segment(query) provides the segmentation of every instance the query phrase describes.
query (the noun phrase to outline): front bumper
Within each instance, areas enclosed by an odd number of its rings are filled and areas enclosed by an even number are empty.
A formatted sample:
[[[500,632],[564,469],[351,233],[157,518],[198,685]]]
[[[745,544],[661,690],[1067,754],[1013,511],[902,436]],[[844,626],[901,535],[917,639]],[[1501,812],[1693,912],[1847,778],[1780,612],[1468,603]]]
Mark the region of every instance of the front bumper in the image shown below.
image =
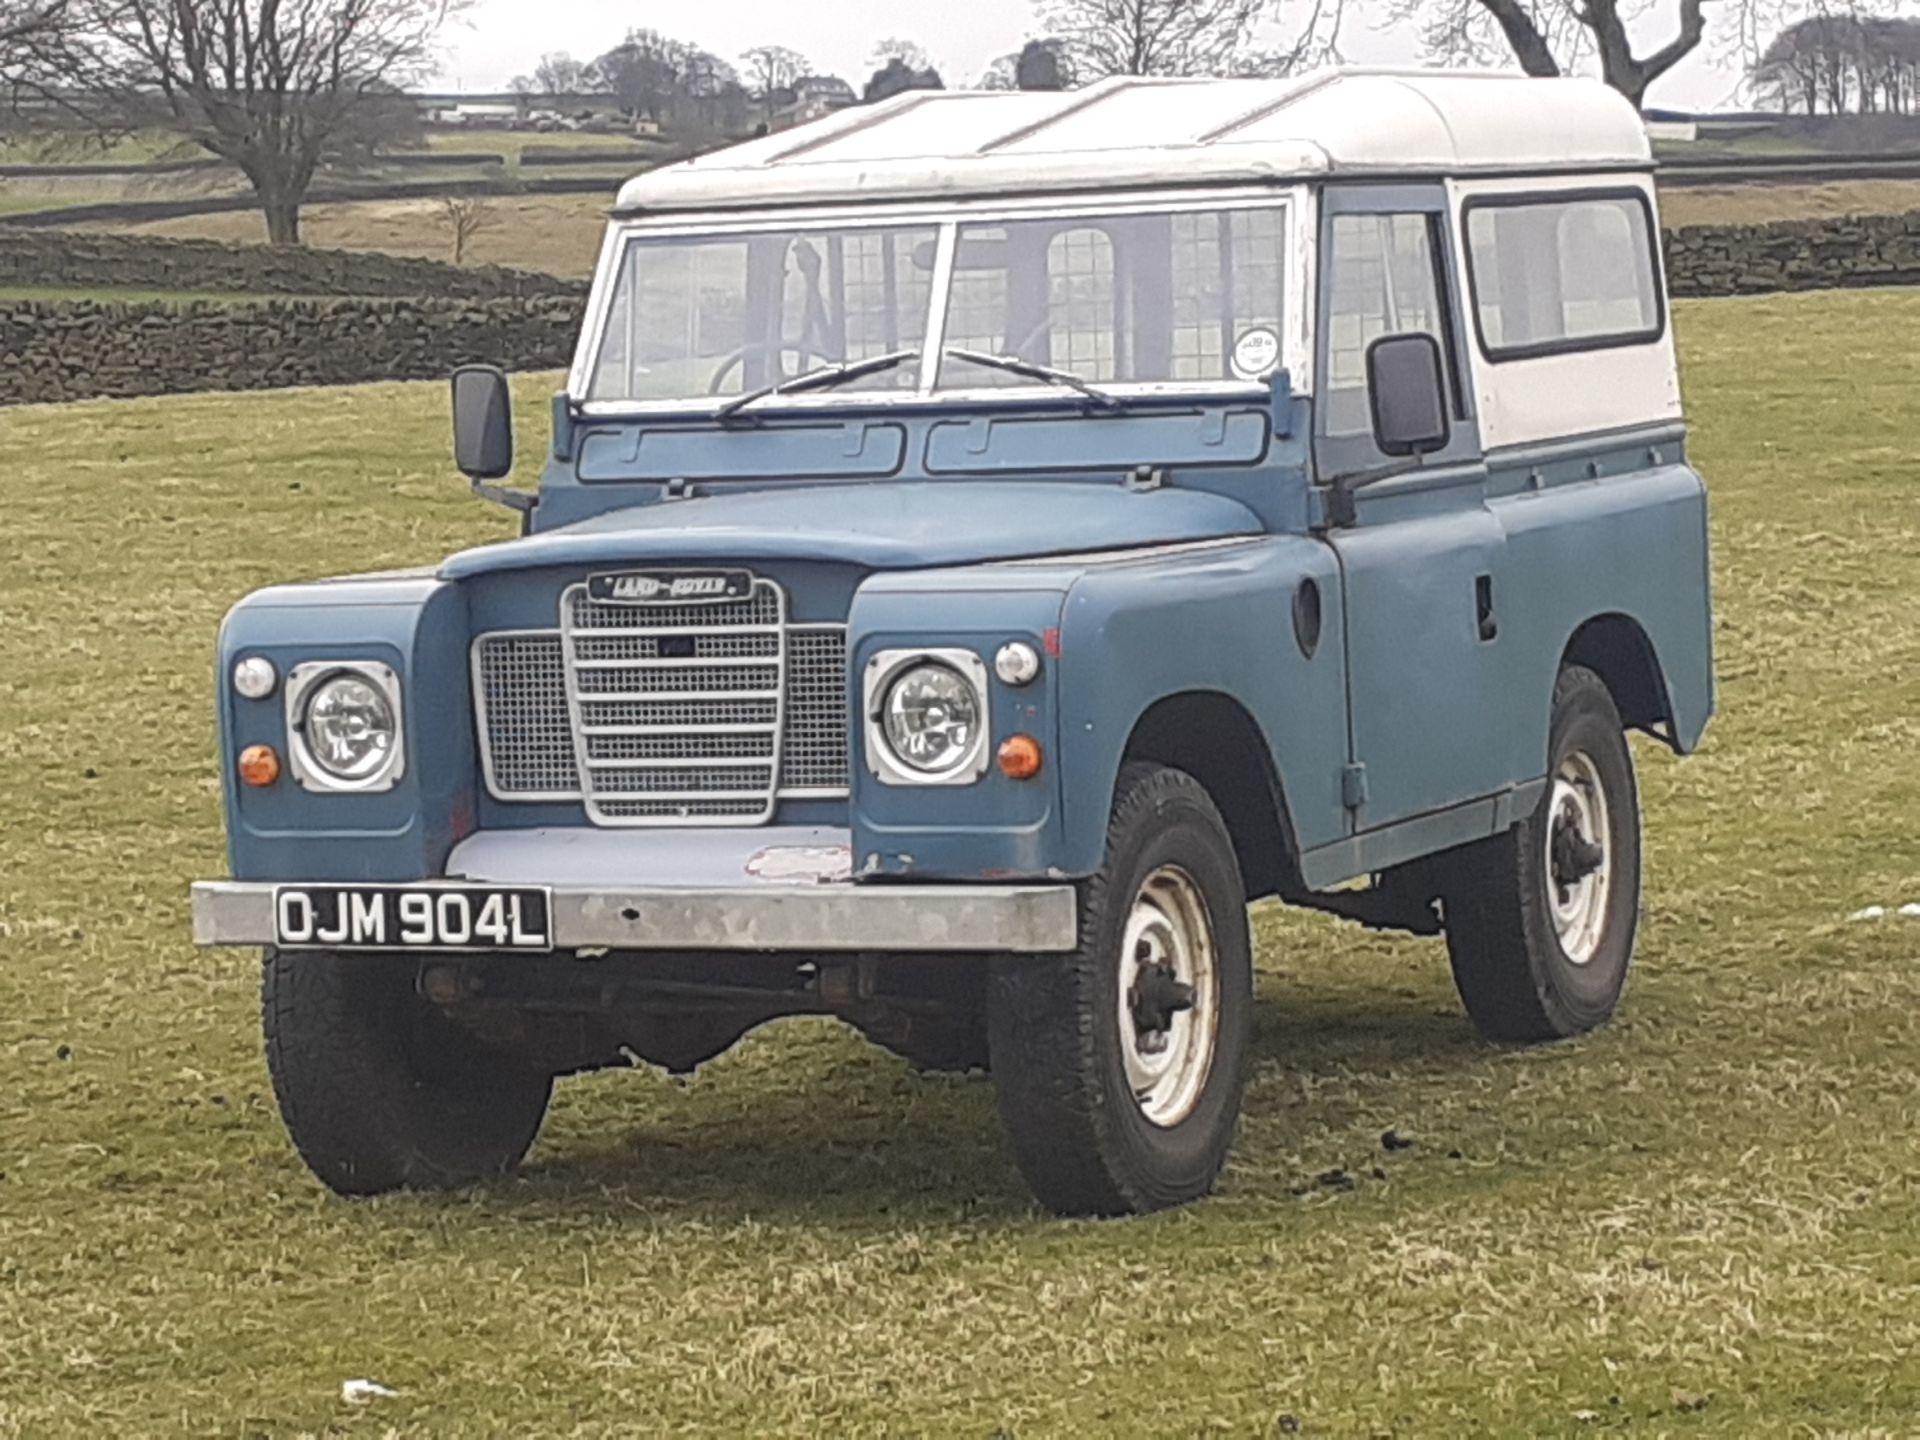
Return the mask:
[[[556,951],[595,949],[695,951],[1061,953],[1077,946],[1077,899],[1069,885],[862,885],[838,883],[718,888],[555,885],[552,890],[551,930]],[[203,946],[270,946],[275,943],[275,883],[198,882],[191,887],[194,940]]]

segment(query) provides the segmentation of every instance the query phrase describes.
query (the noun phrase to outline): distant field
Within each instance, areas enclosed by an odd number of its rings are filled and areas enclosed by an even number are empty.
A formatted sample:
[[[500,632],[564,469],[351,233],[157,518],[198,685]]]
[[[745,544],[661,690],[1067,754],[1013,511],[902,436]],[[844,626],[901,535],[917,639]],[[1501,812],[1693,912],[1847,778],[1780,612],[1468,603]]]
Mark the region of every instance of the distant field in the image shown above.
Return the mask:
[[[0,165],[83,166],[103,173],[0,176],[0,217],[80,206],[129,202],[194,200],[243,194],[247,187],[238,172],[221,168],[153,175],[111,173],[110,166],[201,158],[206,153],[165,136],[139,135],[105,146],[68,137],[0,144]],[[526,167],[527,176],[602,180],[610,197],[624,179],[655,164],[673,151],[664,143],[614,135],[435,129],[426,135],[426,151],[438,154],[467,153],[504,156],[505,163],[425,164],[408,151],[396,151],[371,166],[344,173],[322,173],[318,186],[371,186],[409,183],[499,185],[519,175],[521,154],[530,147],[600,153],[603,161]],[[221,230],[237,222],[245,239],[263,238],[257,217],[220,213],[188,219]],[[414,242],[400,235],[401,253],[435,253]],[[404,202],[431,207],[430,201]]]
[[[590,275],[618,178],[609,178],[606,195],[496,197],[485,202],[495,221],[472,242],[468,258],[477,263],[501,263],[577,277]],[[1662,208],[1666,224],[1743,223],[1855,213],[1897,213],[1920,208],[1920,181],[1858,181],[1808,187],[1755,185],[1706,188],[1670,188],[1663,193]],[[445,259],[452,243],[437,201],[411,200],[323,204],[308,208],[303,222],[308,243],[318,246],[372,250]],[[192,216],[132,227],[144,233],[248,241],[263,239],[263,221],[251,212]],[[0,206],[7,190],[0,184]]]
[[[104,140],[78,133],[59,133],[43,135],[17,135],[0,140],[0,164],[133,164],[164,160],[193,159],[205,153],[195,146],[183,144],[177,136],[156,131],[143,131]]]
[[[76,206],[129,201],[193,199],[239,193],[246,187],[238,174],[205,170],[176,174],[151,176],[118,174],[10,177],[0,177],[0,215],[27,213]]]
[[[605,195],[525,196],[491,197],[484,202],[489,224],[468,244],[468,263],[497,263],[580,278],[591,274],[606,221],[617,187],[610,182]],[[453,243],[440,203],[433,200],[359,202],[310,206],[302,215],[305,241],[316,247],[374,251],[449,260]],[[256,214],[249,212],[194,216],[130,227],[137,233],[251,242],[264,240],[264,221]]]
[[[1820,218],[1850,214],[1897,214],[1920,209],[1920,180],[1853,180],[1815,185],[1738,185],[1703,187],[1667,187],[1661,194],[1662,217],[1667,225],[1760,223],[1778,220]]]
[[[524,1173],[468,1192],[343,1203],[320,1192],[281,1133],[260,1052],[257,959],[189,945],[186,882],[224,872],[211,702],[215,627],[238,595],[270,581],[416,563],[511,533],[504,513],[472,502],[449,462],[444,384],[98,403],[8,412],[0,425],[8,663],[0,668],[0,1436],[910,1436],[1429,1437],[1642,1436],[1888,1440],[1920,1434],[1920,919],[1846,920],[1859,907],[1920,901],[1920,475],[1914,466],[1920,291],[1685,303],[1676,312],[1696,460],[1712,482],[1722,712],[1702,754],[1685,764],[1640,744],[1650,882],[1640,962],[1618,1023],[1583,1042],[1520,1052],[1477,1044],[1452,992],[1441,942],[1375,934],[1269,905],[1257,911],[1258,989],[1246,1123],[1219,1197],[1182,1212],[1118,1223],[1065,1223],[1037,1214],[1004,1152],[985,1080],[923,1080],[829,1021],[781,1021],[687,1082],[646,1071],[567,1080]],[[516,383],[528,465],[538,461],[550,375]],[[369,1375],[401,1393],[359,1411],[340,1404],[341,1381]]]

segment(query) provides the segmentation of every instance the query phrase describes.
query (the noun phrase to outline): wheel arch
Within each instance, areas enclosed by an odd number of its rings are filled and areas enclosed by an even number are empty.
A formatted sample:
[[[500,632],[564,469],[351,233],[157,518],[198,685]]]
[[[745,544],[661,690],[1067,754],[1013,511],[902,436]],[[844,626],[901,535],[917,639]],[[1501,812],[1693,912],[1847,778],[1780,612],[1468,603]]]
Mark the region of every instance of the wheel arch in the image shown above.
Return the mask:
[[[1656,650],[1644,627],[1632,617],[1618,612],[1596,615],[1579,625],[1563,650],[1560,667],[1580,666],[1595,672],[1606,686],[1626,728],[1640,730],[1679,752],[1682,748],[1678,738],[1672,697]]]
[[[1210,690],[1190,690],[1157,698],[1136,720],[1123,751],[1121,765],[1141,760],[1185,771],[1205,788],[1220,811],[1238,858],[1248,898],[1295,893],[1302,889],[1295,836],[1283,786],[1264,732],[1244,705],[1226,693]]]

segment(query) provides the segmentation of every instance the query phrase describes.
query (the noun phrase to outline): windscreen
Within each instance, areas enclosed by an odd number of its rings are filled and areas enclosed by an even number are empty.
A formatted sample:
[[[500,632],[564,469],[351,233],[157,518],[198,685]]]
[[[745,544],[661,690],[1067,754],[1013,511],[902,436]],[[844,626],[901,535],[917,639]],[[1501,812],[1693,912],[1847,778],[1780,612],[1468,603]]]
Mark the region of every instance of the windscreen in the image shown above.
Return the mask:
[[[621,258],[587,397],[591,401],[653,401],[735,396],[786,380],[821,366],[923,347],[938,229],[927,224],[884,228],[801,230],[633,239]],[[861,379],[860,389],[911,388],[918,383],[918,367],[909,365]]]
[[[847,378],[832,394],[1046,386],[1033,367],[1064,371],[1097,386],[1207,384],[1260,381],[1281,365],[1288,212],[1283,202],[1264,200],[1182,208],[1165,203],[1112,213],[1066,213],[633,237],[619,255],[584,400],[607,403],[697,402],[763,391],[828,367],[914,352],[908,362]],[[1026,363],[1014,369],[968,359],[956,350]],[[940,355],[921,356],[936,331]]]
[[[1280,365],[1286,240],[1283,208],[1270,206],[1161,213],[1037,218],[960,224],[946,318],[946,355],[938,375],[941,389],[1030,384],[1032,380],[955,357],[954,348],[1005,356],[1068,371],[1089,382],[1156,384],[1260,379]]]

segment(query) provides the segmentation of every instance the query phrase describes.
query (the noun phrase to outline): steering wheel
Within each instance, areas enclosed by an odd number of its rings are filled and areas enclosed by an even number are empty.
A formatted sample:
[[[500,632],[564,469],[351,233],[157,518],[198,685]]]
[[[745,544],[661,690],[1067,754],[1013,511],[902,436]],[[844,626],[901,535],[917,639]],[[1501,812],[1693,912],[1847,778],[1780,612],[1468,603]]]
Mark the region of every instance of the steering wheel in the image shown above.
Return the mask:
[[[1026,334],[1017,345],[1010,348],[1006,353],[1024,360],[1031,360],[1035,358],[1028,353],[1030,349],[1041,336],[1053,328],[1054,318],[1049,310]]]
[[[710,377],[708,394],[717,396],[724,393],[728,378],[735,368],[743,366],[748,357],[767,354],[783,357],[786,353],[816,355],[822,362],[835,363],[842,357],[828,356],[799,341],[753,341],[741,346],[722,360]],[[783,365],[779,365],[779,380],[791,379]]]

